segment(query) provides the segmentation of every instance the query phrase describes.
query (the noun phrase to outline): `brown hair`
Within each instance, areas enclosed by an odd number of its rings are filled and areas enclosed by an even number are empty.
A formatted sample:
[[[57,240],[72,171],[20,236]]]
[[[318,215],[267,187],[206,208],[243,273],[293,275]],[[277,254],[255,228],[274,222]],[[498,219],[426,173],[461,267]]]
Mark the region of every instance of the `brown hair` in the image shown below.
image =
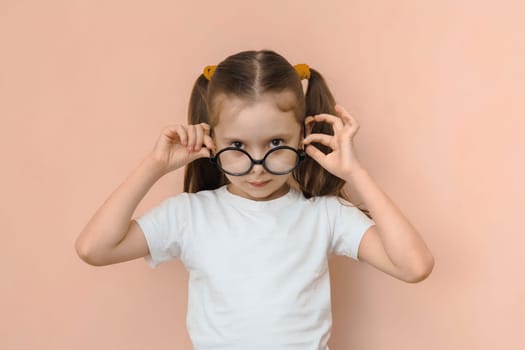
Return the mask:
[[[310,76],[306,93],[304,93],[300,78],[295,69],[285,58],[271,50],[250,50],[231,55],[217,65],[210,81],[202,73],[195,82],[191,94],[188,112],[188,123],[193,125],[203,122],[210,124],[212,128],[217,124],[221,98],[234,96],[249,102],[256,102],[258,97],[264,94],[287,92],[292,93],[294,104],[287,106],[279,106],[284,111],[292,109],[298,122],[304,127],[304,119],[309,115],[324,113],[336,115],[334,98],[321,74],[310,66]],[[308,156],[292,173],[293,181],[307,199],[313,196],[336,195],[352,203],[348,194],[343,191],[345,181],[333,175],[320,166],[315,160]],[[213,190],[228,183],[227,177],[207,158],[199,158],[185,166],[184,179],[184,191],[193,193],[203,190]],[[332,126],[328,123],[314,123],[312,133],[334,134]],[[328,147],[315,142],[311,142],[326,155],[332,150]],[[370,218],[368,210],[359,208]]]

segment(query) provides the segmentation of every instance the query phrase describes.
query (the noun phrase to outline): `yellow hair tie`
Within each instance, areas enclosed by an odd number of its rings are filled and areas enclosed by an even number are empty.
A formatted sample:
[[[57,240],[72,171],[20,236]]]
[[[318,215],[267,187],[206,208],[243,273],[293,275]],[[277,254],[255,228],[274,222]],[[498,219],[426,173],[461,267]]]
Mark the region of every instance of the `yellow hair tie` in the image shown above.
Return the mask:
[[[207,80],[210,80],[217,66],[215,65],[209,65],[205,67],[203,73]]]
[[[304,79],[309,79],[310,77],[310,70],[308,65],[306,64],[295,64],[294,67],[299,76],[301,80]]]
[[[309,79],[310,77],[310,70],[308,65],[306,64],[295,64],[294,67],[301,80],[304,79]],[[207,80],[210,80],[214,73],[217,66],[215,65],[208,65],[203,69],[203,74]]]

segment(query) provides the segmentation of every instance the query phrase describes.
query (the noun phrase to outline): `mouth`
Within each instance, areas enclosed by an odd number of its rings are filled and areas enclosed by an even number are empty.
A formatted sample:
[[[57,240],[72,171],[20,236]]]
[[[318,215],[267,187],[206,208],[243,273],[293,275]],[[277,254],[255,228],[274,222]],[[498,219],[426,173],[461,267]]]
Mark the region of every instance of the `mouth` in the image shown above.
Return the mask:
[[[249,182],[249,184],[255,187],[263,187],[271,181],[272,180],[266,180],[268,181],[258,182]]]

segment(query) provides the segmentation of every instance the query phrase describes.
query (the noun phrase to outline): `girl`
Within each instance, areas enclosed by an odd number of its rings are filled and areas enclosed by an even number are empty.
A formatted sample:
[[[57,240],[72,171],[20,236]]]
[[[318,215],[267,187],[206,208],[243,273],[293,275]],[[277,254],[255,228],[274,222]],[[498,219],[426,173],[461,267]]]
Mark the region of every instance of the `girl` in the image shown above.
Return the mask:
[[[359,127],[357,121],[335,102],[321,75],[304,64],[292,66],[285,58],[270,50],[240,52],[227,58],[217,66],[207,66],[193,88],[189,108],[189,125],[170,125],[164,128],[153,150],[107,200],[88,223],[77,239],[76,248],[80,257],[89,264],[101,266],[143,257],[152,268],[165,261],[179,257],[190,274],[188,301],[187,326],[195,350],[222,349],[296,349],[327,350],[331,327],[330,285],[328,259],[330,254],[343,255],[367,263],[402,281],[417,282],[426,278],[434,266],[433,258],[420,236],[395,205],[379,188],[357,159],[351,142]],[[168,198],[138,218],[131,217],[141,199],[160,177],[185,165],[184,192]],[[368,210],[353,207],[346,192],[352,186],[362,198]],[[303,93],[301,79],[309,79],[307,91]]]

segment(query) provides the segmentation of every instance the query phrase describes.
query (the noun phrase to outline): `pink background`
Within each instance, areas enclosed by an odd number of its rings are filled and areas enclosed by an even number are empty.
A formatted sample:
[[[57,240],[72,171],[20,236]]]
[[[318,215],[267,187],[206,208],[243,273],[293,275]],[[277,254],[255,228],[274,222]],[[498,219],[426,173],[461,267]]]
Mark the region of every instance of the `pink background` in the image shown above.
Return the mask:
[[[522,349],[525,307],[523,210],[525,205],[524,128],[525,69],[524,6],[518,1],[267,1],[256,3],[244,1],[34,1],[3,0],[0,4],[0,146],[2,170],[0,215],[2,234],[0,305],[0,349],[192,349],[185,327],[188,274],[178,259],[151,270],[142,259],[104,267],[93,267],[79,260],[74,248],[75,239],[94,212],[150,150],[164,124],[185,122],[191,86],[206,64],[215,64],[237,51],[267,48],[278,51],[293,64],[306,63],[323,73],[337,100],[361,123],[355,145],[363,165],[421,233],[437,261],[431,277],[419,284],[406,284],[368,266],[343,257],[331,258],[334,323],[330,349]],[[137,208],[136,216],[182,189],[182,170],[161,177]]]

